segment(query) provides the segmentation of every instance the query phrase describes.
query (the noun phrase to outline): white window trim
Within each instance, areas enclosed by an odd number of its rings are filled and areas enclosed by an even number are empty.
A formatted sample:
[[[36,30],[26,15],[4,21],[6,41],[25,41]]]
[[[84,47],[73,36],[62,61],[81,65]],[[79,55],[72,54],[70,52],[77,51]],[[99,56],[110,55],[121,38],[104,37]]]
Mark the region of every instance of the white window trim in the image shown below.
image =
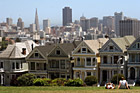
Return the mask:
[[[87,47],[81,47],[81,54],[82,53],[87,53]],[[82,49],[85,48],[86,48],[86,52],[83,52]]]
[[[96,57],[86,57],[85,59],[85,67],[92,67],[96,67]],[[91,65],[89,66],[87,64],[87,59],[86,61],[87,58],[91,58]],[[95,65],[93,66],[93,58],[95,58]]]
[[[35,58],[39,58],[39,53],[37,52],[34,53],[34,58]],[[36,57],[35,54],[36,53],[38,53],[38,56]]]
[[[4,62],[2,60],[0,63],[0,66],[2,62],[3,64],[3,68],[0,68],[0,69],[4,69]]]
[[[76,66],[77,66],[81,66],[81,57],[80,59],[80,57],[78,57],[77,56],[76,62]],[[79,62],[78,59],[79,58],[80,60]],[[79,65],[78,64],[78,62],[80,63]]]
[[[22,63],[24,62],[18,61],[12,61],[11,64],[11,68],[12,70],[18,70],[22,70],[23,66],[23,64],[22,65],[22,69],[21,67],[21,63]],[[19,69],[16,68],[16,63],[20,64],[19,65]],[[13,68],[13,62],[15,66],[15,68],[13,69]]]

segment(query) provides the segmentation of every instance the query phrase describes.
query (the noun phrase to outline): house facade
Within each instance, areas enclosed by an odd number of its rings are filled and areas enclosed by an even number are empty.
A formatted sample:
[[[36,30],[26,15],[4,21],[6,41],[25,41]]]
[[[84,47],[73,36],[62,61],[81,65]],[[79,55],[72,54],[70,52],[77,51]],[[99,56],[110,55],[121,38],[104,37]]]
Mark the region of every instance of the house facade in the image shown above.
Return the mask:
[[[17,78],[19,76],[23,74],[28,72],[28,65],[25,60],[25,58],[34,47],[38,45],[34,43],[34,42],[30,40],[28,41],[16,43],[12,45],[8,45],[8,46],[0,55],[0,84],[3,85],[11,85]]]
[[[101,58],[101,63],[99,67],[100,69],[100,83],[101,85],[105,83],[106,82],[112,81],[111,80],[112,78],[115,74],[120,73],[124,75],[125,77],[127,74],[126,70],[127,68],[127,63],[126,65],[127,61],[126,63],[127,59],[126,61],[127,57],[127,47],[130,46],[135,39],[133,36],[124,36],[126,37],[118,38],[110,38],[103,46],[100,50],[99,54]]]
[[[140,80],[140,38],[137,38],[131,45],[128,49],[127,53],[128,51],[128,57],[129,59],[128,58],[127,69],[128,73],[127,78],[129,81],[135,81]]]
[[[37,47],[27,56],[26,61],[28,62],[29,68],[29,73],[32,73],[36,75],[36,76],[41,78],[44,77],[52,79],[59,78],[65,78],[67,79],[72,78],[72,65],[71,63],[72,59],[71,55],[72,49],[73,51],[75,47],[76,48],[79,43],[80,42],[76,42],[74,43],[55,44],[48,44],[45,46],[39,46]],[[39,57],[33,58],[31,57],[36,54],[34,53],[38,53]],[[41,66],[39,70],[37,68],[37,64],[42,64],[42,68]],[[33,70],[31,69],[34,68]]]
[[[98,63],[97,63],[99,58],[98,53],[99,53],[98,50],[108,39],[99,39],[97,40],[85,40],[79,44],[79,46],[73,51],[72,55],[74,59],[74,68],[73,66],[74,74],[74,78],[81,78],[82,80],[86,80],[84,79],[88,76],[96,76],[98,79]]]

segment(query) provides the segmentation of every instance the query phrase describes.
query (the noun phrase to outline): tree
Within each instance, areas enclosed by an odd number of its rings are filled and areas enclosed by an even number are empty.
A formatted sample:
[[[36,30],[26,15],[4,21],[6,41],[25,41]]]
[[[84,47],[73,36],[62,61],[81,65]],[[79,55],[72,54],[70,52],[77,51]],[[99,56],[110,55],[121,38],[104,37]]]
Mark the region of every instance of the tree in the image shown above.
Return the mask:
[[[34,78],[35,80],[35,75],[34,74],[30,74],[26,73],[28,74],[23,74],[23,75],[17,78],[18,84],[18,85],[23,86],[32,86],[33,84]]]
[[[124,75],[122,74],[115,74],[112,79],[111,82],[115,84],[117,84],[117,75],[118,77],[118,83],[119,85],[119,81],[120,81],[123,76],[124,78]]]
[[[94,76],[87,76],[85,79],[85,81],[86,85],[91,86],[94,84],[97,84],[97,78]]]

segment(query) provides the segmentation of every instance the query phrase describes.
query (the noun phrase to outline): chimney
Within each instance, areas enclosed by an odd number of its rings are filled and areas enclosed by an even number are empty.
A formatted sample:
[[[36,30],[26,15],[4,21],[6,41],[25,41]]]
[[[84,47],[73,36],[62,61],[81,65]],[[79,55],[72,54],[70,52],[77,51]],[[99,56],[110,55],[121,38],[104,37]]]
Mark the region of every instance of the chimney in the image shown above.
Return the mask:
[[[33,43],[31,46],[31,47],[33,51],[34,46],[33,48]]]
[[[22,48],[22,54],[25,55],[26,55],[26,48]]]

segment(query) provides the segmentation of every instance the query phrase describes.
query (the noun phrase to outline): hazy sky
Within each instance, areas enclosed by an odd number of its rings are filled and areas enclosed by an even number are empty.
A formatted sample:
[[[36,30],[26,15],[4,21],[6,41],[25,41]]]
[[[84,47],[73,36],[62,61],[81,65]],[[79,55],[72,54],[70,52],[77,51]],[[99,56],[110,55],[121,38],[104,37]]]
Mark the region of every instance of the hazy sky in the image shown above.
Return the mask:
[[[13,18],[14,23],[16,23],[18,18],[21,17],[25,23],[26,27],[27,26],[32,23],[34,23],[35,16],[35,12],[36,8],[38,9],[38,13],[40,24],[41,26],[42,24],[42,20],[45,19],[50,19],[52,25],[61,25],[62,23],[62,8],[65,8],[63,7],[68,6],[72,8],[73,14],[73,22],[75,19],[79,19],[83,13],[87,18],[96,17],[102,18],[104,16],[110,16],[114,14],[114,12],[124,12],[124,15],[140,19],[140,0],[0,0],[0,22],[6,21],[4,20],[8,17],[9,17]]]

